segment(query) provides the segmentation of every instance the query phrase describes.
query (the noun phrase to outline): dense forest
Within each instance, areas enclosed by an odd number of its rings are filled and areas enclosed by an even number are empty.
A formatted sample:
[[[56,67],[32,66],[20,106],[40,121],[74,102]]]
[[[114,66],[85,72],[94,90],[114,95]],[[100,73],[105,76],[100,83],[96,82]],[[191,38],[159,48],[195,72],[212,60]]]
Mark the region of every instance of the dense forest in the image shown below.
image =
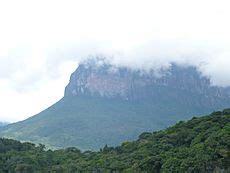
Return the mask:
[[[230,108],[223,111],[215,112],[209,115],[197,118],[197,116],[186,122],[179,122],[175,125],[167,129],[151,133],[145,132],[140,135],[138,140],[131,142],[124,142],[121,146],[113,147],[105,145],[99,152],[86,151],[82,152],[76,148],[69,148],[57,150],[47,150],[43,144],[37,145],[28,142],[24,143],[10,139],[0,138],[0,173],[38,173],[55,172],[59,173],[63,172],[68,173],[86,172],[99,173],[109,172],[114,173],[125,172],[123,173],[143,172],[147,173],[174,172],[189,172],[193,173],[204,172],[230,172]]]

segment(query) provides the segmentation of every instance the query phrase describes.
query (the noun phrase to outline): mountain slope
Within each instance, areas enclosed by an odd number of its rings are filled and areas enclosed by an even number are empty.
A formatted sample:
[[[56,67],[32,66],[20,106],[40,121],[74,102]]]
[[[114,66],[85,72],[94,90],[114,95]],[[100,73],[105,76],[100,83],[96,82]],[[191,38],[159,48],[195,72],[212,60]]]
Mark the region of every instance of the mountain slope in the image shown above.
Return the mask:
[[[93,173],[112,172],[123,173],[144,172],[148,173],[153,172],[159,173],[164,172],[185,172],[196,173],[200,172],[211,173],[228,173],[230,169],[230,108],[220,112],[215,112],[210,115],[198,118],[196,116],[187,122],[180,121],[175,125],[167,129],[152,133],[148,132],[142,133],[139,137],[137,141],[131,142],[123,142],[121,146],[115,147],[110,147],[106,146],[98,152],[94,152],[88,151],[82,152],[76,148],[68,148],[54,151],[48,150],[44,150],[44,145],[35,146],[29,143],[21,143],[17,141],[5,139],[0,139],[0,172],[22,172],[26,173],[41,172],[86,172]]]
[[[0,129],[0,136],[7,137],[25,141],[31,141],[37,143],[43,143],[50,147],[63,147],[76,146],[84,150],[90,149],[94,150],[100,148],[106,144],[115,145],[120,143],[125,140],[132,140],[137,138],[138,134],[144,131],[154,130],[158,130],[169,126],[180,120],[184,120],[188,119],[193,115],[198,115],[210,112],[216,109],[221,109],[230,105],[230,89],[211,86],[209,80],[198,73],[195,68],[191,67],[184,68],[175,65],[168,71],[163,71],[162,76],[158,76],[154,73],[144,73],[140,71],[135,71],[125,68],[119,68],[109,65],[98,66],[97,64],[91,62],[86,64],[81,64],[71,77],[70,82],[66,88],[64,98],[49,108],[38,114],[24,121],[9,125]]]

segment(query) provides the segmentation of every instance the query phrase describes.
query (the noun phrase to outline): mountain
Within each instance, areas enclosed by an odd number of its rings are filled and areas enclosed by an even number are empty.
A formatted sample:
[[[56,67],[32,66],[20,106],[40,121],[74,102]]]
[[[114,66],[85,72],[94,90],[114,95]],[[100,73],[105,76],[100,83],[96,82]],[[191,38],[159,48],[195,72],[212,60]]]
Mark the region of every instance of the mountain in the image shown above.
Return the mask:
[[[111,145],[116,145],[124,141],[136,139],[141,132],[146,131],[158,130],[169,126],[180,120],[186,120],[190,118],[194,115],[200,115],[224,108],[230,106],[230,88],[212,86],[209,79],[203,76],[197,71],[195,67],[183,67],[173,64],[170,69],[166,70],[145,72],[140,70],[134,70],[124,67],[119,67],[109,64],[101,64],[96,61],[89,61],[80,64],[76,71],[71,75],[70,81],[65,90],[65,94],[63,98],[52,106],[38,114],[23,121],[5,126],[0,131],[0,136],[11,138],[23,141],[30,141],[36,143],[43,143],[50,147],[60,148],[65,147],[76,146],[83,150],[97,150],[106,144]]]
[[[85,64],[81,64],[77,69],[71,76],[70,81],[65,90],[65,96],[79,96],[79,95],[108,98],[119,98],[130,101],[151,100],[157,97],[163,97],[164,91],[171,94],[165,97],[176,97],[178,96],[171,91],[175,90],[177,92],[183,92],[183,95],[189,94],[200,95],[205,98],[209,98],[209,101],[204,103],[200,100],[201,104],[213,105],[217,104],[219,99],[230,99],[230,88],[217,87],[211,86],[209,78],[204,77],[197,71],[195,67],[190,66],[186,67],[178,66],[173,63],[169,70],[153,71],[148,72],[137,70],[133,70],[129,68],[123,67],[116,67],[111,65],[105,64],[101,65],[97,65],[97,62],[91,61]],[[192,102],[194,100],[188,99]]]
[[[98,152],[87,151],[82,152],[78,149],[73,147],[54,151],[50,150],[45,150],[45,146],[41,144],[37,146],[30,143],[23,143],[8,139],[0,139],[0,172],[20,172],[27,173],[44,172],[77,173],[83,172],[92,173],[103,173],[107,172],[126,173],[140,172],[153,173],[176,172],[201,173],[226,173],[230,172],[230,109],[225,109],[224,111],[214,112],[210,115],[198,118],[194,117],[190,120],[186,122],[181,121],[169,128],[154,133],[146,132],[142,133],[136,141],[130,142],[123,142],[121,146],[113,147],[106,146]]]
[[[6,126],[6,125],[10,123],[4,122],[0,122],[0,127]]]

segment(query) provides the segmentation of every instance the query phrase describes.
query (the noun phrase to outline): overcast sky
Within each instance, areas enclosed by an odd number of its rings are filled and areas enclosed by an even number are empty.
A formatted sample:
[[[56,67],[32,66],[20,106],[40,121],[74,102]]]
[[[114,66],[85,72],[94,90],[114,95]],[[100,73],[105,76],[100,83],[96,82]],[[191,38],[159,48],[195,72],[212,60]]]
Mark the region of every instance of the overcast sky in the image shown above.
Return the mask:
[[[67,0],[14,0],[2,1],[0,3],[0,121],[8,121],[13,122],[24,119],[37,113],[51,105],[62,97],[70,75],[76,68],[79,62],[89,55],[102,54],[114,57],[113,62],[117,64],[125,64],[133,67],[150,68],[154,66],[166,65],[170,62],[176,62],[184,64],[196,65],[203,74],[209,77],[214,85],[225,86],[230,86],[230,21],[230,0],[141,0],[137,1],[133,0],[75,0],[71,1]]]

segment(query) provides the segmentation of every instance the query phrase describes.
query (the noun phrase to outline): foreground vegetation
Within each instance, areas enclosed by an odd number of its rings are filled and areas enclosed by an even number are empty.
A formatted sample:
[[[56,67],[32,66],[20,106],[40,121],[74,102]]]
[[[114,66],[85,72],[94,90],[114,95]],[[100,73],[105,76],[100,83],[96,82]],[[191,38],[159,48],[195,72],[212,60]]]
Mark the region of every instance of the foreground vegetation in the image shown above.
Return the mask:
[[[98,152],[87,151],[83,152],[76,148],[68,148],[60,150],[46,150],[44,145],[41,144],[37,146],[31,143],[23,143],[9,139],[0,138],[0,172],[18,173],[49,172],[92,172],[96,173],[105,172],[133,172],[145,172],[149,173],[156,172],[189,172],[193,173],[200,172],[230,172],[230,108],[220,112],[215,112],[210,115],[198,118],[195,117],[187,122],[179,122],[176,125],[165,130],[151,133],[146,132],[141,134],[138,140],[133,142],[124,142],[121,146],[115,147],[110,147],[106,146]]]

